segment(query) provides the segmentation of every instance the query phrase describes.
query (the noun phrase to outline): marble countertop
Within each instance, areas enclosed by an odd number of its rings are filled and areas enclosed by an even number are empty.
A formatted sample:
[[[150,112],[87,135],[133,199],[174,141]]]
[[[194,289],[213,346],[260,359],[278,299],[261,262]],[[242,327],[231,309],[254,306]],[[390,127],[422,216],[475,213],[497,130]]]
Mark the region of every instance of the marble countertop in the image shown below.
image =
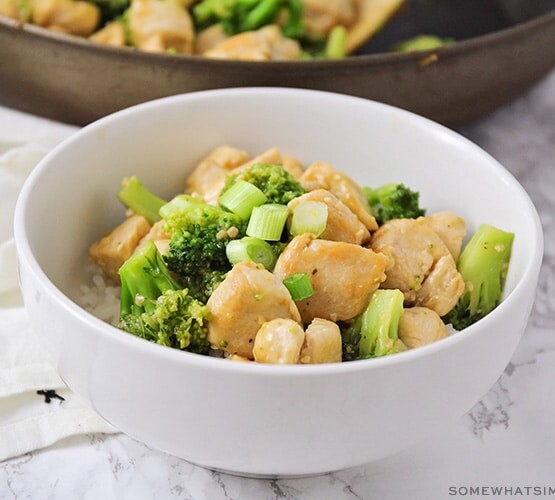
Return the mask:
[[[498,496],[528,498],[555,498],[555,301],[555,71],[527,94],[495,114],[459,131],[494,156],[518,178],[532,198],[540,214],[545,234],[545,255],[532,316],[524,336],[504,373],[483,399],[446,431],[386,461],[322,476],[300,479],[266,480],[241,478],[207,470],[149,448],[124,435],[86,435],[69,438],[47,449],[0,463],[0,499],[139,499],[162,498],[191,499],[401,499],[437,499],[455,497]]]

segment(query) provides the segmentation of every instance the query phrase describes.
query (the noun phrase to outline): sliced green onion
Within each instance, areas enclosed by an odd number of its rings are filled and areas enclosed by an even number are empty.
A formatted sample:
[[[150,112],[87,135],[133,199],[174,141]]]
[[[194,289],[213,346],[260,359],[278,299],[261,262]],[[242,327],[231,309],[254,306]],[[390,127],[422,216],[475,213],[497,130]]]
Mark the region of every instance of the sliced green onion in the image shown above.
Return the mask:
[[[198,206],[204,204],[203,200],[199,198],[189,195],[184,194],[175,196],[172,200],[162,206],[159,210],[159,215],[164,219],[165,219],[175,212],[179,212],[187,210],[189,208]]]
[[[279,241],[289,214],[288,206],[276,204],[266,204],[253,208],[246,232],[247,235],[269,241]]]
[[[328,207],[324,202],[311,201],[307,201],[301,203],[294,208],[289,229],[290,233],[294,236],[306,233],[311,233],[318,237],[325,231],[327,225],[328,211]]]
[[[269,243],[261,239],[247,236],[239,240],[231,240],[226,247],[226,254],[229,261],[232,265],[246,261],[251,261],[262,264],[267,270],[272,270],[277,260],[276,254]]]
[[[143,216],[151,225],[160,220],[159,211],[166,201],[158,197],[149,191],[136,176],[132,176],[123,178],[120,189],[117,194],[118,199],[128,208],[136,214]]]
[[[243,180],[237,180],[234,184],[221,195],[219,199],[219,204],[225,208],[236,214],[244,220],[248,220],[254,207],[260,206],[265,203],[267,199],[263,192],[254,185]]]
[[[310,279],[307,273],[297,273],[291,275],[282,281],[290,293],[292,298],[296,301],[303,300],[312,296],[314,292]]]
[[[261,0],[258,5],[251,10],[246,16],[241,27],[245,31],[251,31],[259,28],[266,24],[268,24],[276,17],[281,6],[281,0]]]
[[[346,45],[347,31],[344,26],[335,26],[330,33],[326,43],[325,52],[326,58],[333,59],[340,59],[346,57]]]

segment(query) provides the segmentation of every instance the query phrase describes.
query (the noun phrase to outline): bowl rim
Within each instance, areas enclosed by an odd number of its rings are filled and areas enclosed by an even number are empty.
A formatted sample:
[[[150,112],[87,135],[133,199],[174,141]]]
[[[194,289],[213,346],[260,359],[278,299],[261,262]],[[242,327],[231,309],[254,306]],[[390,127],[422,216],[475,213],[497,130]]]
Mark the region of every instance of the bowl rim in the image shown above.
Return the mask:
[[[543,232],[540,219],[532,200],[517,179],[487,152],[465,137],[438,123],[416,114],[394,106],[358,97],[324,91],[278,87],[242,87],[199,91],[170,96],[139,104],[108,115],[82,128],[64,140],[49,152],[33,170],[25,182],[17,199],[14,220],[14,236],[19,266],[24,264],[45,291],[69,314],[95,332],[130,348],[174,362],[207,367],[227,373],[249,373],[267,376],[289,377],[301,374],[305,376],[338,375],[409,362],[432,355],[440,350],[451,348],[473,336],[480,335],[482,331],[495,326],[495,320],[518,301],[528,284],[534,284],[538,277],[543,256]],[[84,136],[93,135],[110,124],[161,105],[173,105],[177,101],[191,101],[209,99],[213,97],[232,97],[251,96],[254,94],[269,96],[282,95],[297,96],[301,99],[312,97],[353,103],[370,108],[381,108],[408,120],[412,126],[427,128],[432,134],[441,134],[465,146],[480,156],[515,190],[520,193],[523,205],[527,210],[533,225],[534,240],[529,243],[533,248],[522,272],[522,276],[508,296],[488,315],[476,323],[437,342],[390,356],[345,362],[310,365],[277,365],[258,363],[232,362],[216,357],[201,355],[153,343],[122,331],[93,315],[67,296],[53,283],[40,266],[31,249],[25,224],[28,198],[43,175],[51,166],[60,152],[70,148]]]
[[[347,69],[352,66],[377,65],[391,63],[418,62],[432,53],[441,54],[445,56],[458,54],[473,50],[479,50],[486,44],[494,45],[512,37],[518,37],[541,26],[555,23],[555,9],[525,21],[519,22],[504,28],[455,42],[450,45],[428,50],[412,52],[382,52],[349,56],[343,59],[331,60],[295,60],[273,61],[243,61],[208,58],[200,55],[153,53],[139,50],[132,47],[115,47],[90,41],[86,38],[68,34],[54,32],[30,23],[23,22],[0,16],[0,28],[4,27],[34,37],[40,38],[90,52],[107,55],[116,58],[128,59],[130,54],[135,54],[147,63],[169,63],[180,66],[182,61],[184,67],[188,64],[218,68],[250,69],[254,68],[281,69],[287,68],[296,69],[329,69],[329,66]]]

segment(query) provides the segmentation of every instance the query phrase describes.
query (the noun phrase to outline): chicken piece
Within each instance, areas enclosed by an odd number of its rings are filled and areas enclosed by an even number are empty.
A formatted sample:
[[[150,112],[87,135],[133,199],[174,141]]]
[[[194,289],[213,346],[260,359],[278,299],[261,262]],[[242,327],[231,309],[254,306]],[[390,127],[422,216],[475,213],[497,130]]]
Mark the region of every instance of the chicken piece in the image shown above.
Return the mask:
[[[153,240],[156,246],[159,253],[163,255],[168,252],[171,238],[169,234],[164,231],[164,227],[165,223],[162,219],[153,225],[150,229],[148,233],[140,240],[135,250],[137,250],[150,240]]]
[[[355,214],[341,201],[329,192],[323,189],[317,189],[292,200],[288,205],[292,212],[300,203],[311,201],[324,202],[328,208],[328,215],[326,228],[320,236],[321,239],[333,241],[341,241],[358,245],[367,244],[370,239],[370,233]]]
[[[126,46],[126,38],[125,29],[122,23],[118,21],[114,21],[108,23],[101,29],[92,34],[89,38],[90,40],[95,42],[118,47]]]
[[[263,324],[258,331],[255,338],[253,352],[255,361],[263,363],[280,364],[294,364],[298,362],[305,335],[303,328],[295,320],[277,318]]]
[[[27,21],[28,16],[23,9],[21,9],[17,0],[0,0],[0,17],[5,17],[19,21]]]
[[[226,145],[223,145],[210,152],[207,158],[211,159],[217,163],[227,171],[233,170],[249,161],[249,155],[246,151]]]
[[[308,233],[294,237],[280,255],[273,272],[280,281],[295,273],[308,273],[314,290],[312,297],[296,302],[304,324],[310,323],[315,317],[334,321],[349,320],[362,313],[368,304],[371,295],[385,279],[384,273],[388,260],[385,256],[360,246],[347,243],[315,239],[314,235]]]
[[[351,25],[356,19],[357,9],[356,0],[304,0],[304,9],[303,22],[309,34],[318,37],[327,37],[334,27],[339,25],[347,27]]]
[[[244,362],[248,363],[252,362],[252,360],[236,354],[231,354],[227,356],[226,355],[226,359],[236,362]]]
[[[129,27],[134,44],[139,49],[152,52],[164,52],[171,50],[181,53],[189,54],[193,52],[193,48],[195,35],[193,23],[189,14],[184,8],[173,2],[156,0],[133,0],[129,9]]]
[[[278,148],[270,148],[270,149],[250,160],[244,162],[237,166],[231,168],[225,171],[224,175],[211,185],[210,188],[204,191],[204,198],[207,203],[212,204],[217,204],[219,196],[225,184],[225,175],[239,175],[251,166],[257,163],[282,163],[282,155]]]
[[[464,219],[460,216],[452,212],[444,211],[432,214],[424,218],[429,227],[436,232],[446,246],[456,262],[460,254],[463,240],[466,234],[466,224]]]
[[[398,334],[400,339],[408,349],[413,348],[432,343],[448,336],[447,328],[437,313],[432,310],[425,307],[413,307],[404,310],[400,320]]]
[[[207,305],[211,313],[212,318],[209,323],[208,339],[214,348],[222,349],[231,354],[236,354],[252,360],[254,340],[259,329],[266,322],[276,318],[300,320],[299,312],[288,291],[281,281],[262,266],[249,261],[245,261],[235,265],[220,285],[216,288],[208,301]]]
[[[94,32],[100,21],[100,9],[95,5],[86,1],[74,0],[30,0],[29,5],[33,23],[44,28],[58,32],[80,36],[87,37]]]
[[[316,189],[324,189],[329,191],[340,199],[360,220],[369,231],[375,231],[378,227],[375,219],[371,213],[371,209],[367,200],[360,186],[346,175],[337,171],[331,166],[322,162],[316,162],[309,166],[308,168],[298,180],[307,191],[312,191]]]
[[[294,157],[287,155],[283,155],[281,164],[285,170],[291,174],[294,178],[298,180],[304,172],[304,166],[299,160]]]
[[[274,25],[269,25],[254,31],[249,31],[232,36],[226,39],[212,48],[204,52],[204,56],[212,58],[254,61],[283,60],[298,59],[301,54],[301,48],[298,41],[284,37],[279,27]]]
[[[142,238],[149,232],[151,227],[144,217],[137,215],[133,215],[127,219],[99,241],[90,246],[89,253],[91,260],[100,267],[109,278],[116,282],[120,280],[118,270],[123,264],[133,253]]]
[[[197,35],[195,49],[195,53],[202,55],[209,50],[215,47],[221,43],[227,38],[224,32],[221,24],[216,24],[207,28],[202,31]]]
[[[447,255],[442,257],[437,261],[419,289],[416,292],[416,296],[415,305],[427,307],[435,311],[438,315],[443,316],[454,308],[465,289],[465,284],[461,274],[457,270],[456,265],[451,255]]]
[[[243,164],[248,161],[249,157],[248,152],[239,149],[224,145],[217,148],[210,152],[195,168],[186,181],[185,192],[204,194],[214,190],[218,185],[218,194],[223,187],[225,180],[225,176],[233,169]]]
[[[340,362],[342,361],[342,339],[339,327],[336,323],[319,318],[315,318],[306,329],[305,334],[304,343],[300,353],[299,362],[303,364],[310,364]]]
[[[430,229],[427,222],[423,217],[416,219],[398,219],[389,221],[382,225],[373,235],[371,246],[373,250],[387,255],[390,259],[386,272],[387,278],[383,284],[382,288],[399,289],[405,294],[405,304],[410,305],[417,304],[432,308],[440,315],[445,315],[446,304],[455,305],[464,290],[464,280],[456,268],[455,262],[448,249],[436,232]],[[446,279],[446,283],[440,283],[440,279]],[[430,282],[423,286],[431,278]]]
[[[274,147],[265,151],[259,155],[244,163],[233,169],[231,173],[234,174],[238,174],[245,170],[251,166],[258,163],[281,164],[283,163],[283,157],[280,150]]]

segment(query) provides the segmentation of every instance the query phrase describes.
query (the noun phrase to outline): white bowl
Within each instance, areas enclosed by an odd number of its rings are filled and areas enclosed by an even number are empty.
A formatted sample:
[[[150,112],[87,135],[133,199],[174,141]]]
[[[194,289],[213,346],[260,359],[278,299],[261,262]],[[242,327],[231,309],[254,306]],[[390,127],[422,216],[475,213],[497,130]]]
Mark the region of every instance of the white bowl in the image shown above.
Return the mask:
[[[543,249],[541,226],[534,206],[518,182],[488,154],[455,133],[418,116],[388,106],[351,97],[304,90],[261,88],[246,88],[188,94],[151,102],[111,115],[79,131],[49,154],[37,167],[22,190],[16,210],[15,231],[24,300],[36,332],[53,357],[60,374],[71,389],[88,400],[101,415],[124,432],[153,447],[201,465],[238,474],[272,476],[309,475],[341,469],[385,458],[436,432],[469,410],[500,376],[525,329],[534,296]],[[447,209],[465,216],[471,233],[481,223],[493,224],[516,234],[504,301],[487,317],[463,331],[434,344],[389,357],[338,364],[307,366],[277,366],[236,363],[165,348],[125,333],[97,319],[76,304],[79,284],[84,281],[88,245],[123,218],[123,210],[115,195],[122,178],[135,173],[155,192],[167,197],[181,190],[188,171],[213,147],[223,144],[235,145],[256,154],[274,145],[306,162],[324,160],[367,186],[400,181],[421,192],[421,202],[430,212]]]

